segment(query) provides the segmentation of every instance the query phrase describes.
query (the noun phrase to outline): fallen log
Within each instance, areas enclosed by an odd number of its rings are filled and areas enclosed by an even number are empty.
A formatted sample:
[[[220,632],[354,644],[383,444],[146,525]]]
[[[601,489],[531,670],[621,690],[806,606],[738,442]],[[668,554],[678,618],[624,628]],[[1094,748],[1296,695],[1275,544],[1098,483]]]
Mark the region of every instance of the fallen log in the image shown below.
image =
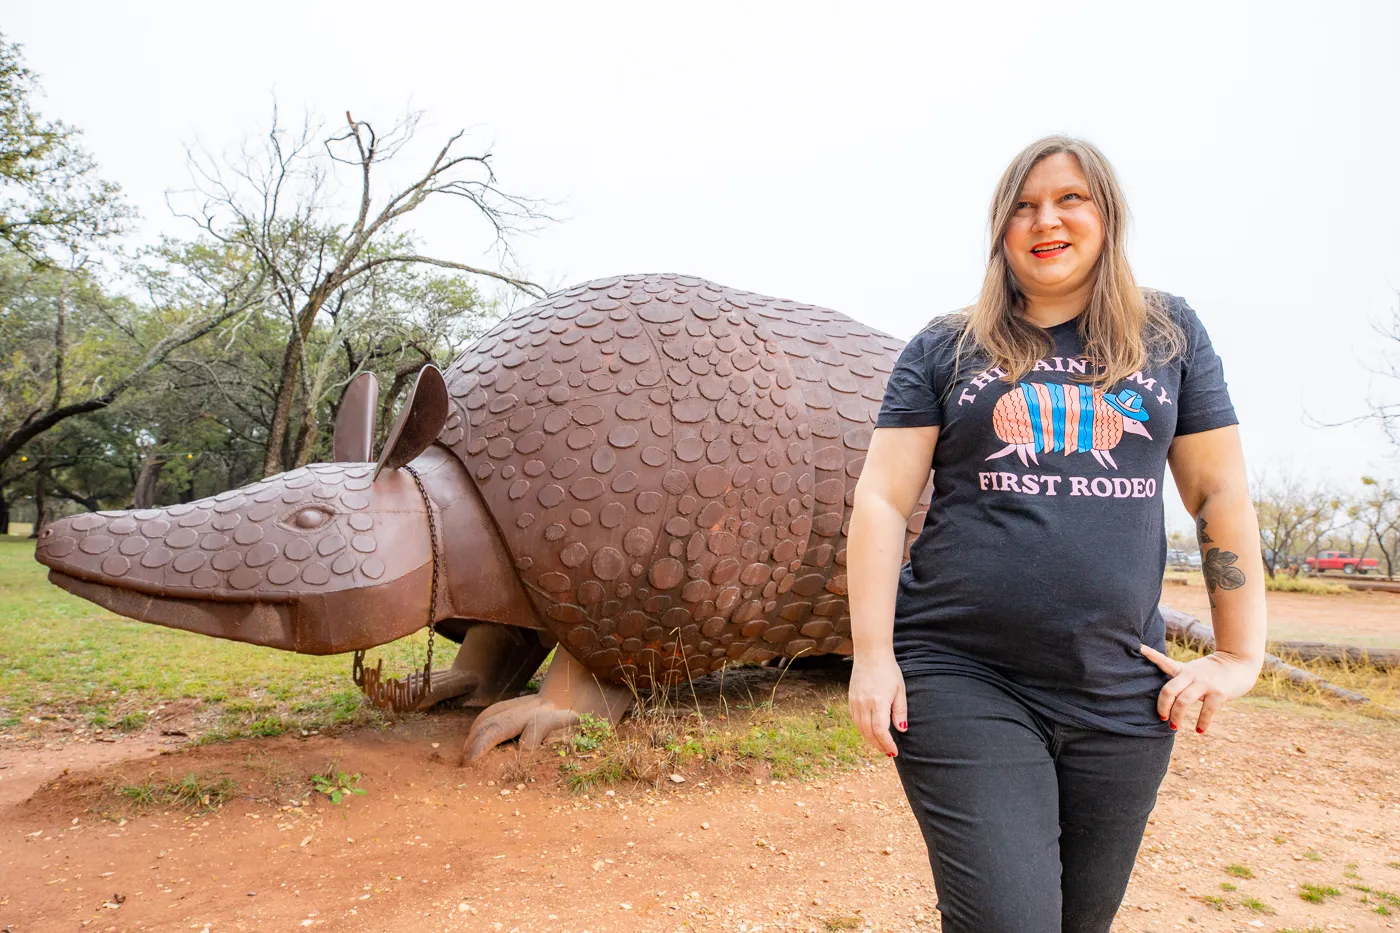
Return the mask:
[[[1319,676],[1290,665],[1273,653],[1266,653],[1262,669],[1278,673],[1291,683],[1313,687],[1327,694],[1351,703],[1366,704],[1389,715],[1400,717],[1400,711],[1373,703],[1368,696],[1336,685]],[[1212,629],[1191,615],[1163,605],[1159,608],[1166,624],[1167,638],[1185,646],[1207,653],[1215,650],[1215,637]],[[1323,647],[1353,650],[1353,646],[1335,645],[1322,645]],[[1274,645],[1285,646],[1292,643],[1282,642]],[[1320,645],[1322,643],[1296,643]]]
[[[1335,663],[1350,663],[1385,670],[1400,669],[1400,649],[1374,648],[1345,644],[1304,641],[1271,641],[1270,645],[1276,654],[1294,656],[1306,660],[1320,660]]]

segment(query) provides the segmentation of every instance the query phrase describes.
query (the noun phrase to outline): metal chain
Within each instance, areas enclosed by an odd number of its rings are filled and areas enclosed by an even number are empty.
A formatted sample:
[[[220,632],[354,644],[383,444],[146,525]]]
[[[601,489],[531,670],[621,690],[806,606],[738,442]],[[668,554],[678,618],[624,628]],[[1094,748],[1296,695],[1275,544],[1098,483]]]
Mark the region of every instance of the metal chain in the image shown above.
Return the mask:
[[[432,502],[424,486],[419,473],[407,464],[403,467],[412,477],[424,502],[429,529],[432,552],[432,572],[428,624],[427,663],[425,669],[425,693],[430,685],[431,668],[433,653],[435,631],[434,624],[438,600],[440,566],[442,562],[439,540]]]
[[[395,678],[383,679],[382,674],[382,657],[373,671],[364,667],[365,650],[355,651],[352,663],[352,679],[377,707],[402,712],[414,709],[430,692],[435,632],[434,623],[438,601],[439,577],[442,555],[432,503],[418,472],[406,464],[404,469],[411,475],[423,499],[429,527],[432,556],[432,572],[429,609],[427,626],[428,634],[426,662],[421,677]]]

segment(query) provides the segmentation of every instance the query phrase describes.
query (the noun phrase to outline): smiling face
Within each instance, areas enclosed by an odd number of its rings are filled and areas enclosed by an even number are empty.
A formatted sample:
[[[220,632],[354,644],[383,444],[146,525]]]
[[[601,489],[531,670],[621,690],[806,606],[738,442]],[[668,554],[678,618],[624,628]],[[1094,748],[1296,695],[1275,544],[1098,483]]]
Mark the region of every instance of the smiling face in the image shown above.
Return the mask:
[[[1061,151],[1043,159],[1030,170],[1019,194],[1003,239],[1005,256],[1016,281],[1029,300],[1066,298],[1082,291],[1086,299],[1093,282],[1094,271],[1104,244],[1104,224],[1097,205],[1091,200],[1089,185],[1077,157]]]

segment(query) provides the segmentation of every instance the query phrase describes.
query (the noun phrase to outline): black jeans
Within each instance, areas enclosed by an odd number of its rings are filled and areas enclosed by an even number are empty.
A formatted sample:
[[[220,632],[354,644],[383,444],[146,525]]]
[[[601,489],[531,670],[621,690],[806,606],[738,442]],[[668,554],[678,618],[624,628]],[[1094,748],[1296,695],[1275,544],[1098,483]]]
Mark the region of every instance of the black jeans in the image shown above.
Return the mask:
[[[1124,894],[1147,821],[1168,765],[1174,737],[1146,738],[1064,726],[1046,720],[1002,688],[973,677],[948,673],[906,675],[908,732],[893,731],[899,752],[895,764],[929,850],[944,933],[1107,933]]]

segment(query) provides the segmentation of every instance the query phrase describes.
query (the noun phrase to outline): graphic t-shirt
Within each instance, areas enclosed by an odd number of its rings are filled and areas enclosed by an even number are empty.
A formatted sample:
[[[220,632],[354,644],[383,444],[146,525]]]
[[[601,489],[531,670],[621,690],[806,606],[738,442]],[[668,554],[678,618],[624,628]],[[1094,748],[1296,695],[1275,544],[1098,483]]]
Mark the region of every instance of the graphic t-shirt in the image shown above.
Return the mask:
[[[1001,685],[1054,722],[1133,735],[1170,734],[1154,708],[1166,675],[1138,651],[1141,642],[1165,652],[1165,628],[1158,607],[1166,558],[1162,487],[1172,438],[1237,423],[1219,360],[1196,313],[1179,297],[1165,296],[1186,338],[1183,353],[1101,392],[1078,380],[1092,375],[1075,319],[1047,329],[1055,348],[1013,386],[981,357],[966,358],[954,377],[955,329],[939,321],[909,341],[889,378],[876,428],[941,426],[933,458],[933,500],[899,579],[894,625],[895,656],[906,675],[935,671],[959,672]]]

